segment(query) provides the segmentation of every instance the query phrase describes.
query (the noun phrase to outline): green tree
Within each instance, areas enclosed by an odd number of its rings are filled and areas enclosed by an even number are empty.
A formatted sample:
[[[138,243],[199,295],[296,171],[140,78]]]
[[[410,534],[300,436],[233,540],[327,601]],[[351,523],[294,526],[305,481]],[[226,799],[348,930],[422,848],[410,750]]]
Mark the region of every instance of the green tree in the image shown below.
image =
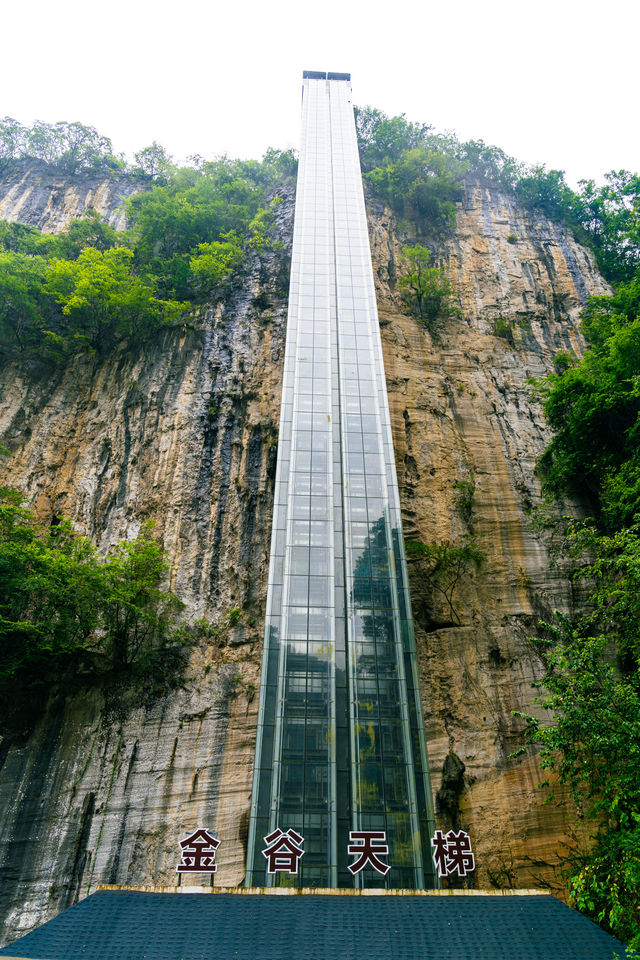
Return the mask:
[[[428,266],[432,255],[426,247],[417,244],[403,247],[403,253],[409,267],[398,282],[398,287],[406,304],[414,315],[430,329],[438,319],[460,315],[460,310],[453,302],[456,295],[455,289],[442,269]]]
[[[60,348],[64,350],[78,343],[87,345],[93,351],[103,355],[117,340],[138,338],[157,326],[173,324],[184,316],[188,304],[158,299],[152,282],[134,274],[132,268],[133,252],[127,248],[117,247],[103,251],[90,247],[83,250],[75,261],[55,259],[47,265],[45,292],[51,295],[62,308],[62,314],[66,321],[59,338]]]
[[[97,612],[101,591],[94,549],[86,539],[74,535],[66,523],[47,528],[37,523],[31,511],[23,506],[21,493],[5,488],[0,490],[0,702],[11,713],[10,699],[30,701],[31,695],[51,683],[54,677],[62,680],[79,667],[80,654],[89,648],[98,622]]]
[[[456,138],[447,137],[439,139],[443,149],[451,152],[455,158],[463,164],[466,169],[475,176],[500,185],[512,191],[521,177],[525,175],[525,167],[498,147],[485,144],[483,140],[475,141],[458,142]]]
[[[574,204],[575,215],[581,226],[587,241],[594,249],[599,267],[606,278],[615,285],[633,280],[640,266],[640,176],[624,170],[607,172],[604,185],[596,186],[593,181],[580,181],[581,191]]]
[[[451,227],[455,223],[456,201],[461,199],[464,175],[464,166],[456,160],[440,151],[421,145],[403,153],[397,160],[371,170],[365,177],[375,194],[386,200],[400,216],[413,215],[423,220],[434,233]]]
[[[526,206],[540,210],[551,219],[575,224],[576,220],[574,211],[575,195],[566,183],[564,171],[554,170],[548,170],[543,166],[535,166],[521,175],[515,182],[515,193],[519,200]]]
[[[624,285],[614,296],[593,298],[587,309],[584,320],[584,329],[592,344],[580,362],[541,381],[545,415],[556,433],[540,461],[547,491],[556,496],[565,493],[584,498],[601,522],[609,529],[628,524],[640,507],[640,458],[638,451],[640,418],[640,279]]]
[[[37,229],[21,223],[4,221],[0,220],[0,249],[15,252],[33,254],[39,252],[39,246],[43,235]]]
[[[379,110],[369,107],[362,108],[356,107],[355,112],[356,127],[362,170],[367,173],[377,167],[383,167],[400,159],[404,153],[422,144],[431,127],[425,124],[415,124],[407,121],[405,115],[390,117]]]
[[[10,117],[4,117],[0,122],[0,161],[14,159],[18,157],[22,154],[26,131],[22,124]]]
[[[210,292],[217,290],[229,279],[237,268],[242,264],[244,257],[243,251],[235,232],[231,231],[227,234],[223,235],[223,239],[205,244],[199,244],[197,248],[197,255],[192,257],[190,261],[190,268],[193,274],[199,278],[202,284],[203,290]]]
[[[46,260],[0,248],[0,347],[1,355],[7,358],[24,355],[37,345],[42,338],[39,334],[44,324],[43,285],[46,269]]]
[[[283,182],[292,181],[295,177],[297,173],[298,165],[296,154],[292,149],[284,150],[280,150],[270,148],[265,153],[259,168],[263,171],[264,182],[269,186],[273,187]]]
[[[133,155],[136,163],[134,170],[139,171],[145,176],[157,181],[162,181],[166,180],[169,174],[174,168],[172,158],[165,149],[165,148],[156,141]]]
[[[185,606],[176,596],[160,588],[169,564],[153,535],[153,525],[145,524],[136,539],[119,543],[103,564],[104,588],[101,624],[104,634],[100,642],[107,652],[115,669],[126,669],[136,662],[146,662],[166,649],[175,626],[175,614]]]
[[[640,600],[640,525],[636,524],[611,536],[602,536],[592,524],[570,525],[569,541],[573,555],[594,557],[577,574],[594,585],[589,614],[575,620],[560,616],[557,623],[534,641],[544,663],[545,673],[535,685],[541,692],[537,702],[549,711],[547,722],[527,716],[527,739],[539,747],[542,767],[555,773],[555,780],[566,785],[580,819],[591,828],[592,849],[575,857],[569,864],[567,875],[570,897],[577,908],[622,940],[640,948]]]
[[[182,605],[178,598],[161,587],[169,564],[149,525],[144,526],[137,538],[119,543],[105,559],[99,556],[90,540],[75,533],[68,521],[60,520],[48,525],[38,521],[18,491],[0,488],[0,727],[26,719],[44,705],[50,692],[74,690],[78,683],[92,683],[113,672],[152,678],[168,666],[171,671],[177,668],[176,656],[190,635],[176,625],[176,617]]]
[[[87,208],[80,217],[71,220],[66,230],[59,234],[42,237],[49,256],[53,255],[67,259],[76,259],[85,248],[91,247],[103,252],[117,245],[122,245],[123,236],[112,227],[92,208]]]

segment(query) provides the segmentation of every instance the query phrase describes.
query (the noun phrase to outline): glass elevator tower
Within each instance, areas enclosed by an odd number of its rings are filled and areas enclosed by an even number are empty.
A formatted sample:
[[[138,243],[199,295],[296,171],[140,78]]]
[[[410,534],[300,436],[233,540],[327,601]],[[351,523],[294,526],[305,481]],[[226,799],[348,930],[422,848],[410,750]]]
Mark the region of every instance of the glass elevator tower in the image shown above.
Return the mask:
[[[303,76],[302,139],[298,177],[263,662],[246,880],[250,886],[374,887],[419,888],[436,886],[430,848],[433,820],[395,467],[349,74],[305,72]],[[387,877],[367,867],[353,878],[347,848],[350,831],[385,831],[389,848]],[[278,828],[284,832],[292,828],[304,838],[304,852],[297,874],[267,873],[263,838]]]

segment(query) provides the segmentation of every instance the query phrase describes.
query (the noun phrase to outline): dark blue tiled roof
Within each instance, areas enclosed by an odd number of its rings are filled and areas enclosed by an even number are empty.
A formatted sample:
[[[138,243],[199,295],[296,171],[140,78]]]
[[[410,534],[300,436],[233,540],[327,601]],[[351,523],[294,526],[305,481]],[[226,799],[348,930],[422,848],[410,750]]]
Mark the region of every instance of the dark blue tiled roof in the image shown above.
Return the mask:
[[[548,895],[367,896],[310,894],[286,896],[251,894],[183,894],[122,891],[99,891],[0,952],[0,956],[54,960],[233,960],[439,960],[606,960],[625,955],[623,945],[564,904]]]

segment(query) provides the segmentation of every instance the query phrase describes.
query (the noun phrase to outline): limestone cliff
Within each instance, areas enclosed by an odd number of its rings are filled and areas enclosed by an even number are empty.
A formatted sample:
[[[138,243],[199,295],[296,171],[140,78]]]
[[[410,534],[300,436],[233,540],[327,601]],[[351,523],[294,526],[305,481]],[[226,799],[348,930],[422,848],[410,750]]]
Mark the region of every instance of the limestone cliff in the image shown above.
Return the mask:
[[[125,176],[114,176],[83,174],[70,180],[52,166],[37,160],[14,160],[7,163],[0,176],[0,219],[24,223],[50,233],[59,233],[70,220],[81,215],[86,208],[93,208],[116,229],[123,230],[127,225],[123,202],[128,197],[144,188],[144,182]]]
[[[216,829],[225,846],[215,884],[232,885],[242,882],[253,757],[286,309],[275,278],[282,265],[271,255],[222,306],[202,310],[198,330],[167,332],[134,354],[123,348],[107,362],[79,359],[51,378],[33,380],[14,368],[0,371],[0,441],[13,452],[1,479],[25,490],[43,517],[64,513],[104,548],[151,517],[172,560],[171,582],[192,619],[204,615],[221,624],[230,609],[242,608],[241,621],[193,648],[184,685],[154,702],[126,691],[99,690],[52,707],[28,739],[0,743],[0,913],[8,942],[103,883],[175,884],[178,840],[197,825]],[[476,884],[531,885],[530,859],[549,859],[566,830],[562,809],[543,806],[535,757],[508,759],[518,742],[513,710],[531,710],[539,664],[527,639],[537,616],[570,603],[566,585],[551,568],[545,542],[529,528],[527,513],[540,494],[533,468],[548,436],[540,411],[524,381],[548,370],[558,349],[581,346],[576,321],[585,296],[606,290],[590,256],[561,228],[526,212],[487,184],[474,183],[459,206],[455,233],[439,252],[460,295],[463,314],[433,335],[404,312],[395,287],[401,245],[390,213],[371,204],[370,228],[406,537],[428,543],[456,540],[473,529],[489,560],[481,569],[466,572],[450,608],[426,588],[417,564],[412,571],[426,725],[434,791],[440,791],[446,754],[457,754],[456,815],[472,835],[478,863]],[[0,214],[55,230],[90,203],[119,225],[118,188],[104,187],[102,208],[83,183],[61,185],[59,196],[30,209],[26,199],[44,188],[39,173],[0,188]],[[492,333],[499,317],[522,321],[509,341]],[[281,238],[290,243],[293,200],[279,208]],[[460,510],[458,482],[469,481],[475,492],[470,508]]]
[[[559,841],[567,829],[562,804],[541,806],[544,794],[538,786],[543,777],[533,753],[516,762],[509,757],[521,744],[522,723],[512,716],[514,711],[537,712],[530,683],[542,673],[530,638],[540,618],[552,619],[554,609],[571,609],[570,584],[550,562],[545,540],[531,527],[529,513],[541,496],[534,464],[551,436],[526,380],[548,373],[559,350],[582,351],[578,322],[582,304],[589,295],[608,292],[589,252],[577,245],[563,228],[518,207],[511,198],[486,184],[471,183],[458,210],[455,236],[442,248],[440,259],[459,293],[463,317],[449,320],[433,337],[400,310],[392,289],[399,252],[393,221],[380,210],[371,213],[370,227],[397,464],[402,498],[404,537],[428,544],[458,541],[472,531],[488,560],[479,570],[468,569],[454,595],[454,616],[441,595],[426,595],[419,565],[410,566],[421,670],[421,685],[434,793],[440,788],[444,760],[451,751],[465,764],[462,793],[458,796],[460,824],[472,834],[478,862],[476,885],[535,886],[539,877],[553,878],[545,863],[557,863]],[[509,334],[509,339],[493,334],[499,319]],[[461,492],[473,497],[462,503]]]

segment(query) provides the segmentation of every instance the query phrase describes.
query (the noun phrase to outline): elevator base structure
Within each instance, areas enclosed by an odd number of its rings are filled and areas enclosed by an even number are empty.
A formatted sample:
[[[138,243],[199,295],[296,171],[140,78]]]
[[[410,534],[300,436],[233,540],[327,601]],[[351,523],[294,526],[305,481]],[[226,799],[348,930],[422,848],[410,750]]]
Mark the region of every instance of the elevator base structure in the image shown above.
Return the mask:
[[[16,942],[0,950],[0,957],[22,960],[130,960],[278,960],[413,960],[424,957],[446,957],[450,960],[471,960],[490,957],[494,960],[606,960],[626,955],[623,945],[582,916],[551,896],[531,891],[343,891],[231,890],[197,893],[101,888],[94,894]]]

